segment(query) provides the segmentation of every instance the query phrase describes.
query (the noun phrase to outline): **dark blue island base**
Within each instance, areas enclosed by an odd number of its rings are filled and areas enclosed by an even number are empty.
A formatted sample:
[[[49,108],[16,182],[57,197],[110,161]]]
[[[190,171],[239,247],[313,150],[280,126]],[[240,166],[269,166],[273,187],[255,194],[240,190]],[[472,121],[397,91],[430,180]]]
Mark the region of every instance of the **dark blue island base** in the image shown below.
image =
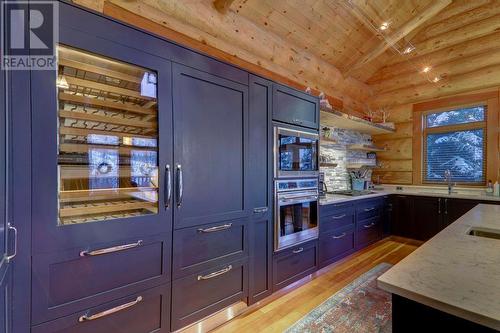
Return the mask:
[[[408,299],[392,293],[392,299],[393,333],[433,332],[476,333],[489,333],[498,332],[497,330],[484,326],[450,314],[435,309],[414,301]]]

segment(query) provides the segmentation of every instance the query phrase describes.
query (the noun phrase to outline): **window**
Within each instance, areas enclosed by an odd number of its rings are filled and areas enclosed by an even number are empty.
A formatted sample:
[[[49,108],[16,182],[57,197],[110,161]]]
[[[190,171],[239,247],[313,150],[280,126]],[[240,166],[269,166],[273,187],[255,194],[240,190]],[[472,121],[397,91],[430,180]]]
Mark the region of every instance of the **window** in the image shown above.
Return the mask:
[[[437,183],[446,181],[444,172],[449,169],[453,182],[465,184],[484,184],[486,180],[486,105],[477,105],[479,106],[468,107],[439,112],[431,112],[424,115],[423,161],[424,161],[422,178],[424,183]]]
[[[499,89],[465,95],[460,95],[413,104],[412,166],[412,183],[416,185],[424,185],[428,184],[445,185],[446,181],[444,174],[446,170],[450,170],[453,182],[465,186],[485,186],[488,180],[496,181],[500,175],[499,104]]]

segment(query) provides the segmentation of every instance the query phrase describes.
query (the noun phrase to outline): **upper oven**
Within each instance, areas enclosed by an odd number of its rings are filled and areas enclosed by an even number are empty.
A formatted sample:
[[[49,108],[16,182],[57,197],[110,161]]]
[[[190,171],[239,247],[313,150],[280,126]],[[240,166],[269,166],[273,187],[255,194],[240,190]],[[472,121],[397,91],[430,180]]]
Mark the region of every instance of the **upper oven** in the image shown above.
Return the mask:
[[[318,168],[319,135],[315,132],[311,132],[275,126],[274,129],[274,174],[275,178],[297,177],[314,177],[318,176]]]

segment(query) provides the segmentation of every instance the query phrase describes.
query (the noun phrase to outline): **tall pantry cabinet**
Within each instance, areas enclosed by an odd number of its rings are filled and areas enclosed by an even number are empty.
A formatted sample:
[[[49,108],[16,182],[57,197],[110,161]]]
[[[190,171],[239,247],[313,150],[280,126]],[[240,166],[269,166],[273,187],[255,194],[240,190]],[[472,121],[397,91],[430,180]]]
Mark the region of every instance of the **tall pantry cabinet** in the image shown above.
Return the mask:
[[[262,193],[265,200],[254,210],[250,184],[249,101],[248,73],[186,49],[61,2],[58,53],[58,71],[31,71],[32,171],[32,216],[31,287],[31,331],[39,333],[60,332],[167,332],[181,328],[236,302],[247,300],[249,267],[249,225],[256,215],[268,222],[268,192]],[[267,170],[263,170],[265,183],[257,189],[267,191]],[[267,133],[267,122],[259,123]],[[259,143],[268,144],[265,135]]]

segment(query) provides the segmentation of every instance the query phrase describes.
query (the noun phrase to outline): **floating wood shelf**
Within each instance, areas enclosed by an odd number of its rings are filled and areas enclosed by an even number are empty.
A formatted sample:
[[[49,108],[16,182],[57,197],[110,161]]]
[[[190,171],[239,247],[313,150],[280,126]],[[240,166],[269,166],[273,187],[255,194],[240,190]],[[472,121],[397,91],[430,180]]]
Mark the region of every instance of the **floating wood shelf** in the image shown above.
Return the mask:
[[[387,150],[385,148],[367,145],[357,144],[347,145],[347,149],[352,150],[364,151],[371,152],[383,151]]]
[[[333,168],[338,166],[338,164],[336,163],[320,162],[320,167],[331,167]]]
[[[321,109],[320,114],[320,120],[321,126],[325,126],[330,127],[346,129],[352,130],[372,135],[381,134],[387,134],[395,132],[395,130],[385,126],[365,120],[361,118],[346,114],[336,110],[329,110]]]
[[[320,137],[320,144],[336,144],[339,143],[335,140],[330,138],[324,137]]]
[[[350,163],[346,165],[347,170],[348,169],[352,169],[369,168],[376,168],[379,166],[377,165],[371,165],[363,163]]]

